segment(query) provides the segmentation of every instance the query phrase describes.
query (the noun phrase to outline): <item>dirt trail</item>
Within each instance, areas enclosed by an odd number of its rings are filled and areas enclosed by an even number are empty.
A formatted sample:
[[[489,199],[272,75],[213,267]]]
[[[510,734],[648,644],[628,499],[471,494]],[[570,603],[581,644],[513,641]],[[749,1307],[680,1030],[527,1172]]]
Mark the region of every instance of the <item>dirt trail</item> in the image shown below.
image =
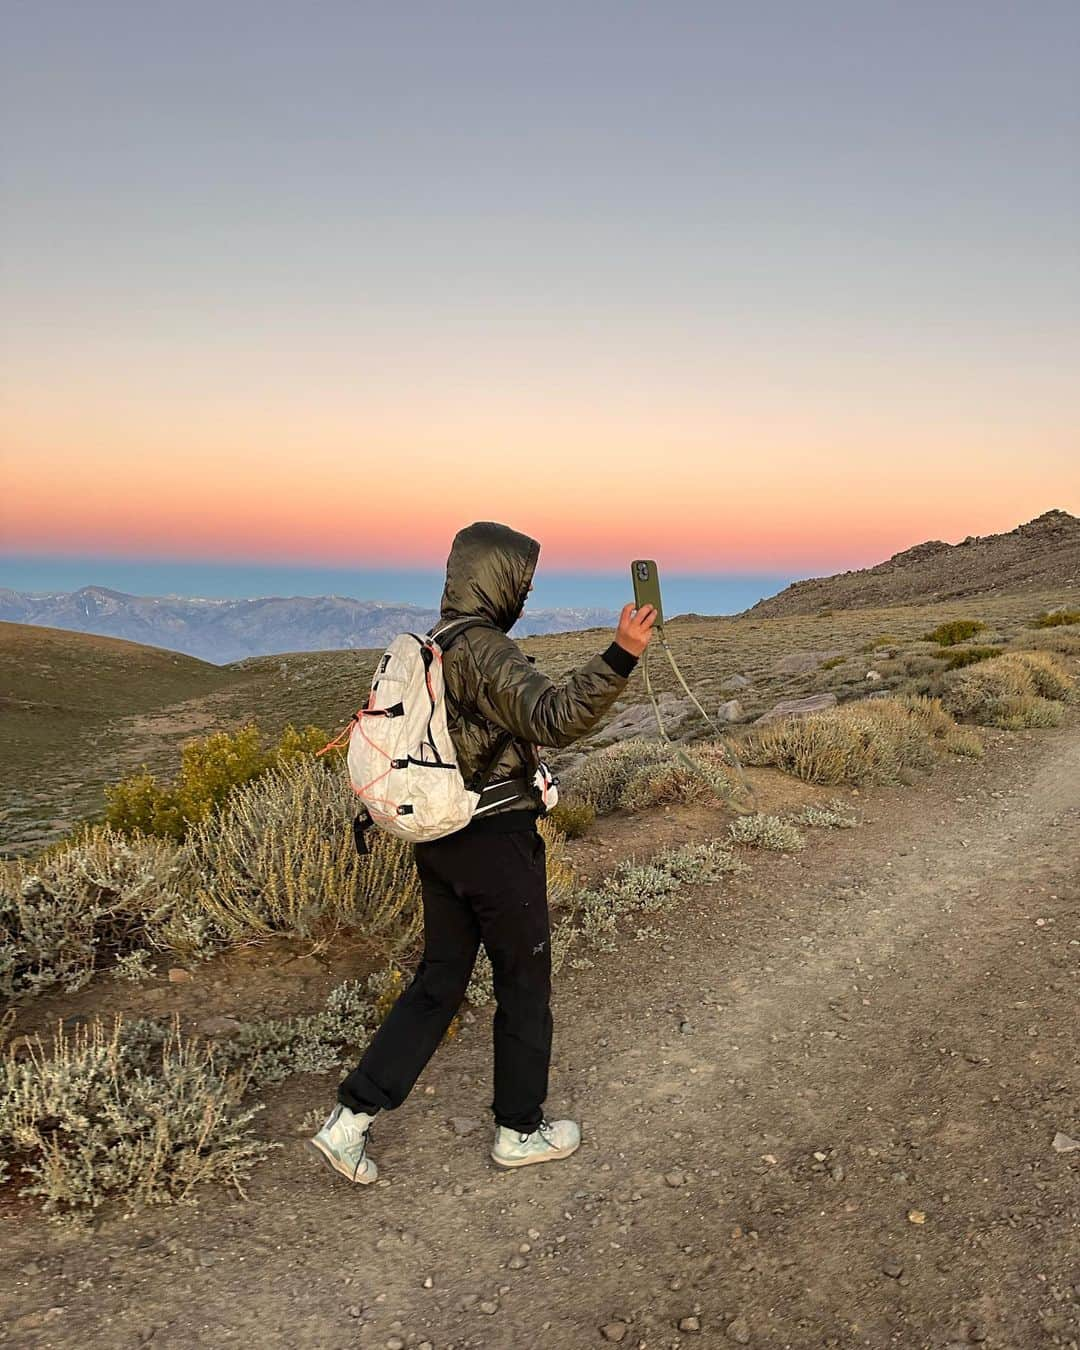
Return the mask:
[[[558,984],[551,1106],[580,1114],[587,1142],[570,1162],[504,1175],[487,1162],[488,1015],[481,1016],[436,1057],[408,1105],[377,1123],[374,1151],[387,1184],[366,1191],[335,1184],[305,1157],[298,1127],[309,1108],[327,1103],[333,1077],[293,1079],[267,1114],[286,1146],[256,1173],[248,1203],[212,1193],[194,1210],[153,1212],[108,1222],[91,1238],[61,1234],[27,1215],[3,1238],[6,1342],[24,1346],[251,1345],[262,1347],[540,1347],[738,1345],[757,1347],[1076,1347],[1080,1336],[1080,1153],[1054,1153],[1055,1131],[1080,1137],[1077,1060],[1080,977],[1080,728],[994,739],[983,762],[952,762],[921,787],[868,793],[855,800],[866,819],[857,831],[816,832],[802,855],[756,857],[749,875],[691,893],[660,943],[632,941]]]

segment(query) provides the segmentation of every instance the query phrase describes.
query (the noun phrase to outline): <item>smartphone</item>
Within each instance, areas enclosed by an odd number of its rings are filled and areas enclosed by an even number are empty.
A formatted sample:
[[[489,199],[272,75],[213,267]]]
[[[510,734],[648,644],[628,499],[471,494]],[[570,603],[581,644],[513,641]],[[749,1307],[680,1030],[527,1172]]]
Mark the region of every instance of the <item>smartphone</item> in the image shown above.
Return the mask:
[[[647,604],[653,606],[656,612],[655,626],[660,629],[663,624],[663,614],[659,580],[657,566],[654,560],[636,560],[631,563],[631,572],[634,594],[635,608],[640,609]]]

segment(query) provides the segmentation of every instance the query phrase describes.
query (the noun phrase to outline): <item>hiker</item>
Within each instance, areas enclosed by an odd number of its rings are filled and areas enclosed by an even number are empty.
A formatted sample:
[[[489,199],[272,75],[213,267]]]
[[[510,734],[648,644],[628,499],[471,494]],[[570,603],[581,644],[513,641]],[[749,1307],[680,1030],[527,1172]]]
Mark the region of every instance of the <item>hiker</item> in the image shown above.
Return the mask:
[[[480,943],[491,959],[497,1008],[494,1019],[494,1162],[506,1168],[565,1159],[580,1145],[580,1127],[571,1120],[548,1121],[544,1114],[552,1034],[545,843],[536,826],[541,805],[533,783],[541,746],[563,748],[590,731],[620,695],[650,639],[655,613],[650,606],[623,608],[613,642],[558,686],[540,672],[507,634],[523,611],[541,548],[536,541],[501,524],[480,521],[460,531],[452,542],[441,605],[441,623],[477,615],[484,622],[468,627],[442,657],[449,732],[466,781],[485,763],[490,773],[472,820],[452,834],[414,845],[424,909],[424,952],[416,973],[375,1034],[357,1068],[340,1085],[337,1105],[310,1144],[324,1162],[355,1183],[369,1184],[378,1177],[376,1162],[366,1154],[370,1128],[377,1111],[399,1107],[442,1039],[464,997]],[[506,747],[491,766],[500,742]]]

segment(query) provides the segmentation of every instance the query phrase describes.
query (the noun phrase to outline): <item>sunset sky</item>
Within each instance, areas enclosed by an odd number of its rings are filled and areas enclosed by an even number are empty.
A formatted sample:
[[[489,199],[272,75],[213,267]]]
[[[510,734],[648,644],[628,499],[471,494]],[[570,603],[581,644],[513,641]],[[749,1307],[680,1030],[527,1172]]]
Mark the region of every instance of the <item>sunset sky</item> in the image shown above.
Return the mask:
[[[871,563],[920,540],[1005,530],[1053,506],[1080,509],[1080,8],[1074,2],[876,1],[465,3],[58,3],[9,6],[4,67],[2,554],[398,568],[437,566],[458,525],[500,518],[541,538],[548,567],[610,571],[645,553],[674,571],[802,575]]]

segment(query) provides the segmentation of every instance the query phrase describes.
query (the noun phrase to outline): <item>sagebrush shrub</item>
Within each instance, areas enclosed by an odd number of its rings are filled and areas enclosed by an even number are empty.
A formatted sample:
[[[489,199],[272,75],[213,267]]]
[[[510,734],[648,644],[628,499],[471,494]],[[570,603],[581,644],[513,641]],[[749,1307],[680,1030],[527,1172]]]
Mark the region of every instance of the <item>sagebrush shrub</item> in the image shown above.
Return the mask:
[[[1076,683],[1074,679],[1055,658],[1046,652],[1030,651],[1008,653],[1009,659],[1021,663],[1030,674],[1036,693],[1045,698],[1066,702],[1071,700]]]
[[[594,805],[589,801],[573,798],[560,798],[559,802],[549,813],[549,817],[554,825],[569,838],[583,837],[594,824],[597,812]]]
[[[1080,624],[1080,610],[1059,609],[1042,613],[1030,622],[1029,627],[1041,629]]]
[[[966,641],[976,634],[986,630],[987,625],[981,621],[972,619],[958,619],[944,622],[925,635],[924,640],[938,643],[942,646],[951,646]]]
[[[858,824],[857,818],[849,813],[842,802],[835,801],[826,805],[808,803],[794,819],[795,823],[813,827],[842,829],[853,828]]]
[[[1064,709],[1061,703],[1035,695],[1003,699],[995,708],[994,725],[1007,730],[1019,730],[1029,728],[1047,728],[1060,725],[1064,718]]]
[[[712,883],[724,875],[746,870],[724,841],[715,840],[706,844],[688,845],[661,852],[644,864],[631,860],[623,863],[597,887],[588,887],[577,892],[564,922],[568,931],[558,934],[565,951],[576,941],[598,951],[612,951],[619,920],[629,915],[654,913],[671,908],[684,885]],[[591,964],[586,956],[570,962],[577,968]]]
[[[285,766],[320,749],[327,739],[323,731],[310,725],[300,731],[288,725],[275,745],[266,747],[258,727],[253,722],[234,732],[221,732],[189,742],[181,751],[181,768],[176,781],[162,785],[146,768],[106,788],[106,820],[114,829],[127,834],[141,833],[182,840],[194,824],[208,819],[228,798],[235,789],[275,767]]]
[[[729,825],[729,832],[733,842],[775,851],[790,852],[801,850],[805,844],[805,839],[795,825],[775,815],[752,814],[741,816]]]
[[[307,755],[267,773],[237,789],[213,818],[197,825],[189,840],[193,865],[200,878],[196,893],[199,908],[231,938],[273,933],[328,934],[340,926],[356,927],[397,944],[413,940],[422,920],[417,880],[410,845],[379,830],[369,834],[371,852],[362,858],[355,851],[351,830],[356,801],[345,774]]]
[[[12,1171],[28,1179],[22,1193],[39,1196],[49,1216],[62,1217],[91,1213],[111,1197],[139,1203],[186,1199],[196,1185],[217,1179],[240,1190],[253,1164],[272,1147],[251,1137],[251,1122],[257,1108],[241,1109],[239,1104],[246,1085],[246,1074],[222,1072],[210,1047],[182,1037],[175,1023],[153,1051],[125,1040],[123,1023],[119,1018],[110,1028],[100,1021],[68,1031],[60,1023],[48,1049],[37,1041],[26,1058],[8,1057],[0,1070],[0,1150]]]
[[[642,770],[631,779],[621,793],[620,806],[630,810],[644,810],[654,806],[679,803],[721,801],[732,795],[732,786],[723,769],[721,761],[707,757],[705,746],[683,750],[698,768],[696,773],[681,760],[673,756],[660,765]]]
[[[863,653],[869,653],[880,647],[895,647],[901,644],[901,639],[892,634],[886,633],[882,633],[864,643],[861,649]]]
[[[959,648],[949,653],[946,659],[946,670],[957,669],[999,656],[1001,652],[1000,648],[988,646],[972,646]]]
[[[137,949],[163,946],[163,933],[191,880],[183,852],[167,840],[144,837],[126,838],[105,825],[92,828],[33,860],[18,860],[0,868],[0,992],[7,996],[35,993],[58,984],[71,993],[86,984],[98,966]]]
[[[319,1073],[341,1066],[347,1051],[361,1047],[380,1018],[377,1005],[387,992],[386,972],[378,972],[365,981],[353,980],[342,982],[331,990],[323,1008],[315,1013],[245,1023],[231,1036],[217,1045],[215,1052],[219,1063],[243,1069],[249,1085],[256,1088],[271,1085],[299,1072]]]
[[[642,772],[654,769],[670,760],[670,751],[663,741],[632,738],[590,753],[563,776],[568,794],[592,805],[597,815],[607,814],[621,807],[624,789]]]
[[[1048,652],[1009,652],[971,667],[947,673],[943,678],[943,703],[953,714],[981,723],[1010,729],[1056,725],[1064,715],[1060,703],[1072,699],[1075,681]]]
[[[690,769],[665,742],[634,738],[594,752],[567,773],[568,789],[576,799],[588,802],[599,816],[618,809],[639,810],[658,805],[684,802],[726,800],[732,796],[733,788],[723,749],[718,745],[703,743],[681,749],[697,767],[697,772]]]
[[[931,766],[939,749],[948,750],[955,724],[938,700],[919,697],[892,697],[848,703],[802,719],[784,719],[750,731],[743,752],[747,763],[772,765],[808,781],[830,784],[896,783],[912,770]]]

